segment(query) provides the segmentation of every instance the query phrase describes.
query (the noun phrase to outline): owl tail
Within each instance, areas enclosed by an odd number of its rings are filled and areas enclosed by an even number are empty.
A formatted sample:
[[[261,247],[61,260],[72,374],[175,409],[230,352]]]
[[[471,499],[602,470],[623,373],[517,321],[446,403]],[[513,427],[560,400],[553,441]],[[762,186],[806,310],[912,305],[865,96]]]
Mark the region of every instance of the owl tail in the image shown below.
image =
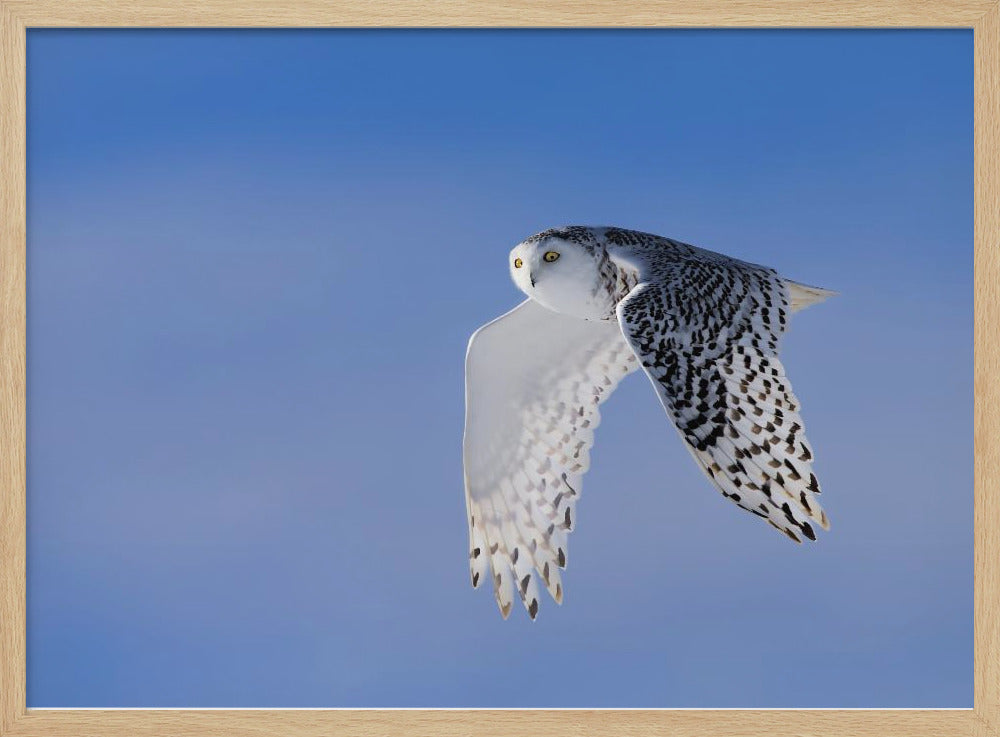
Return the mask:
[[[821,302],[832,296],[837,296],[837,292],[813,286],[798,283],[791,280],[785,279],[784,282],[788,289],[790,306],[793,313],[800,311],[802,309]]]

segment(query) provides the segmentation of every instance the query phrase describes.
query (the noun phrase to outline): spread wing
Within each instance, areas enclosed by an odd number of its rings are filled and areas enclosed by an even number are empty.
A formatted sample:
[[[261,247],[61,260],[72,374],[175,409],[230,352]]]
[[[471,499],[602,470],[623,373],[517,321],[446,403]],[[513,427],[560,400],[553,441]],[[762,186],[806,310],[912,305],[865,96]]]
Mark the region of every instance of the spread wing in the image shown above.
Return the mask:
[[[471,580],[477,587],[489,574],[502,615],[508,617],[515,589],[533,619],[538,614],[538,578],[558,603],[562,600],[560,569],[566,566],[566,535],[573,527],[575,509],[599,417],[598,408],[622,378],[639,365],[615,321],[588,321],[551,312],[529,299],[510,312],[479,329],[470,340],[466,361],[466,420],[464,440],[465,487],[469,525]]]
[[[639,283],[619,304],[617,310],[623,334],[634,349],[668,413],[702,469],[726,497],[796,540],[816,538],[812,523],[828,528],[827,518],[816,499],[821,490],[812,469],[813,451],[805,436],[799,405],[776,352],[789,315],[789,285],[773,271],[691,247],[684,256],[648,253],[627,263],[638,272]],[[815,301],[830,293],[820,289]]]

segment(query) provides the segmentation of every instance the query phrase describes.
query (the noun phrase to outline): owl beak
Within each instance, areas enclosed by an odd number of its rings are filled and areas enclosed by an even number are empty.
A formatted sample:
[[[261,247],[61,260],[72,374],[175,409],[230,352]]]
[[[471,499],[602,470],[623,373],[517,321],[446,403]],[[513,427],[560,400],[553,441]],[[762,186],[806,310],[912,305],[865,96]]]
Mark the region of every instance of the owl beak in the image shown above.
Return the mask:
[[[532,273],[529,270],[529,280],[532,288],[536,287],[535,286],[535,281]]]

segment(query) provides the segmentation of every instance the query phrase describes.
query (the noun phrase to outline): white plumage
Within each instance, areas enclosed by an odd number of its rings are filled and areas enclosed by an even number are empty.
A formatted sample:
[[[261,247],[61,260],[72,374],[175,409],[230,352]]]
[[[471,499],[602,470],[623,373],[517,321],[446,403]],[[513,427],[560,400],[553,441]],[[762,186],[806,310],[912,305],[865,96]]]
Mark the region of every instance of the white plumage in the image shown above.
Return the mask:
[[[775,271],[658,236],[616,228],[574,226],[544,231],[518,244],[510,253],[511,278],[530,297],[513,310],[478,329],[470,340],[466,362],[465,488],[469,523],[471,580],[477,587],[489,576],[502,615],[507,618],[516,594],[534,619],[538,610],[540,585],[559,603],[563,594],[560,571],[567,563],[567,543],[603,402],[627,374],[642,366],[695,460],[724,495],[795,540],[816,539],[812,524],[829,527],[816,496],[821,491],[812,469],[813,451],[805,437],[798,404],[776,352],[788,315],[834,293],[782,279]]]

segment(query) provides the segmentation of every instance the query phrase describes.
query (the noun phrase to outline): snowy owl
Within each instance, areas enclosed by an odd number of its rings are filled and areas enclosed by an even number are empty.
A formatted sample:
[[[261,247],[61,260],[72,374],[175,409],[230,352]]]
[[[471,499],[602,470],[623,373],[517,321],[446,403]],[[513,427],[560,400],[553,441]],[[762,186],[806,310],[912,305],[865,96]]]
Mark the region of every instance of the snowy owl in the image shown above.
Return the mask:
[[[812,469],[813,451],[805,436],[799,407],[776,351],[790,315],[835,293],[782,278],[776,271],[656,235],[613,227],[569,226],[539,232],[515,246],[508,257],[512,280],[529,299],[472,334],[466,357],[466,414],[463,450],[472,584],[476,588],[489,576],[502,616],[509,616],[515,590],[533,620],[539,608],[539,581],[559,604],[564,594],[560,572],[567,564],[567,533],[574,528],[575,509],[599,418],[599,407],[623,378],[641,365],[696,463],[726,498],[761,518],[796,542],[816,539],[813,524],[828,530],[828,519],[816,499],[821,490]]]

